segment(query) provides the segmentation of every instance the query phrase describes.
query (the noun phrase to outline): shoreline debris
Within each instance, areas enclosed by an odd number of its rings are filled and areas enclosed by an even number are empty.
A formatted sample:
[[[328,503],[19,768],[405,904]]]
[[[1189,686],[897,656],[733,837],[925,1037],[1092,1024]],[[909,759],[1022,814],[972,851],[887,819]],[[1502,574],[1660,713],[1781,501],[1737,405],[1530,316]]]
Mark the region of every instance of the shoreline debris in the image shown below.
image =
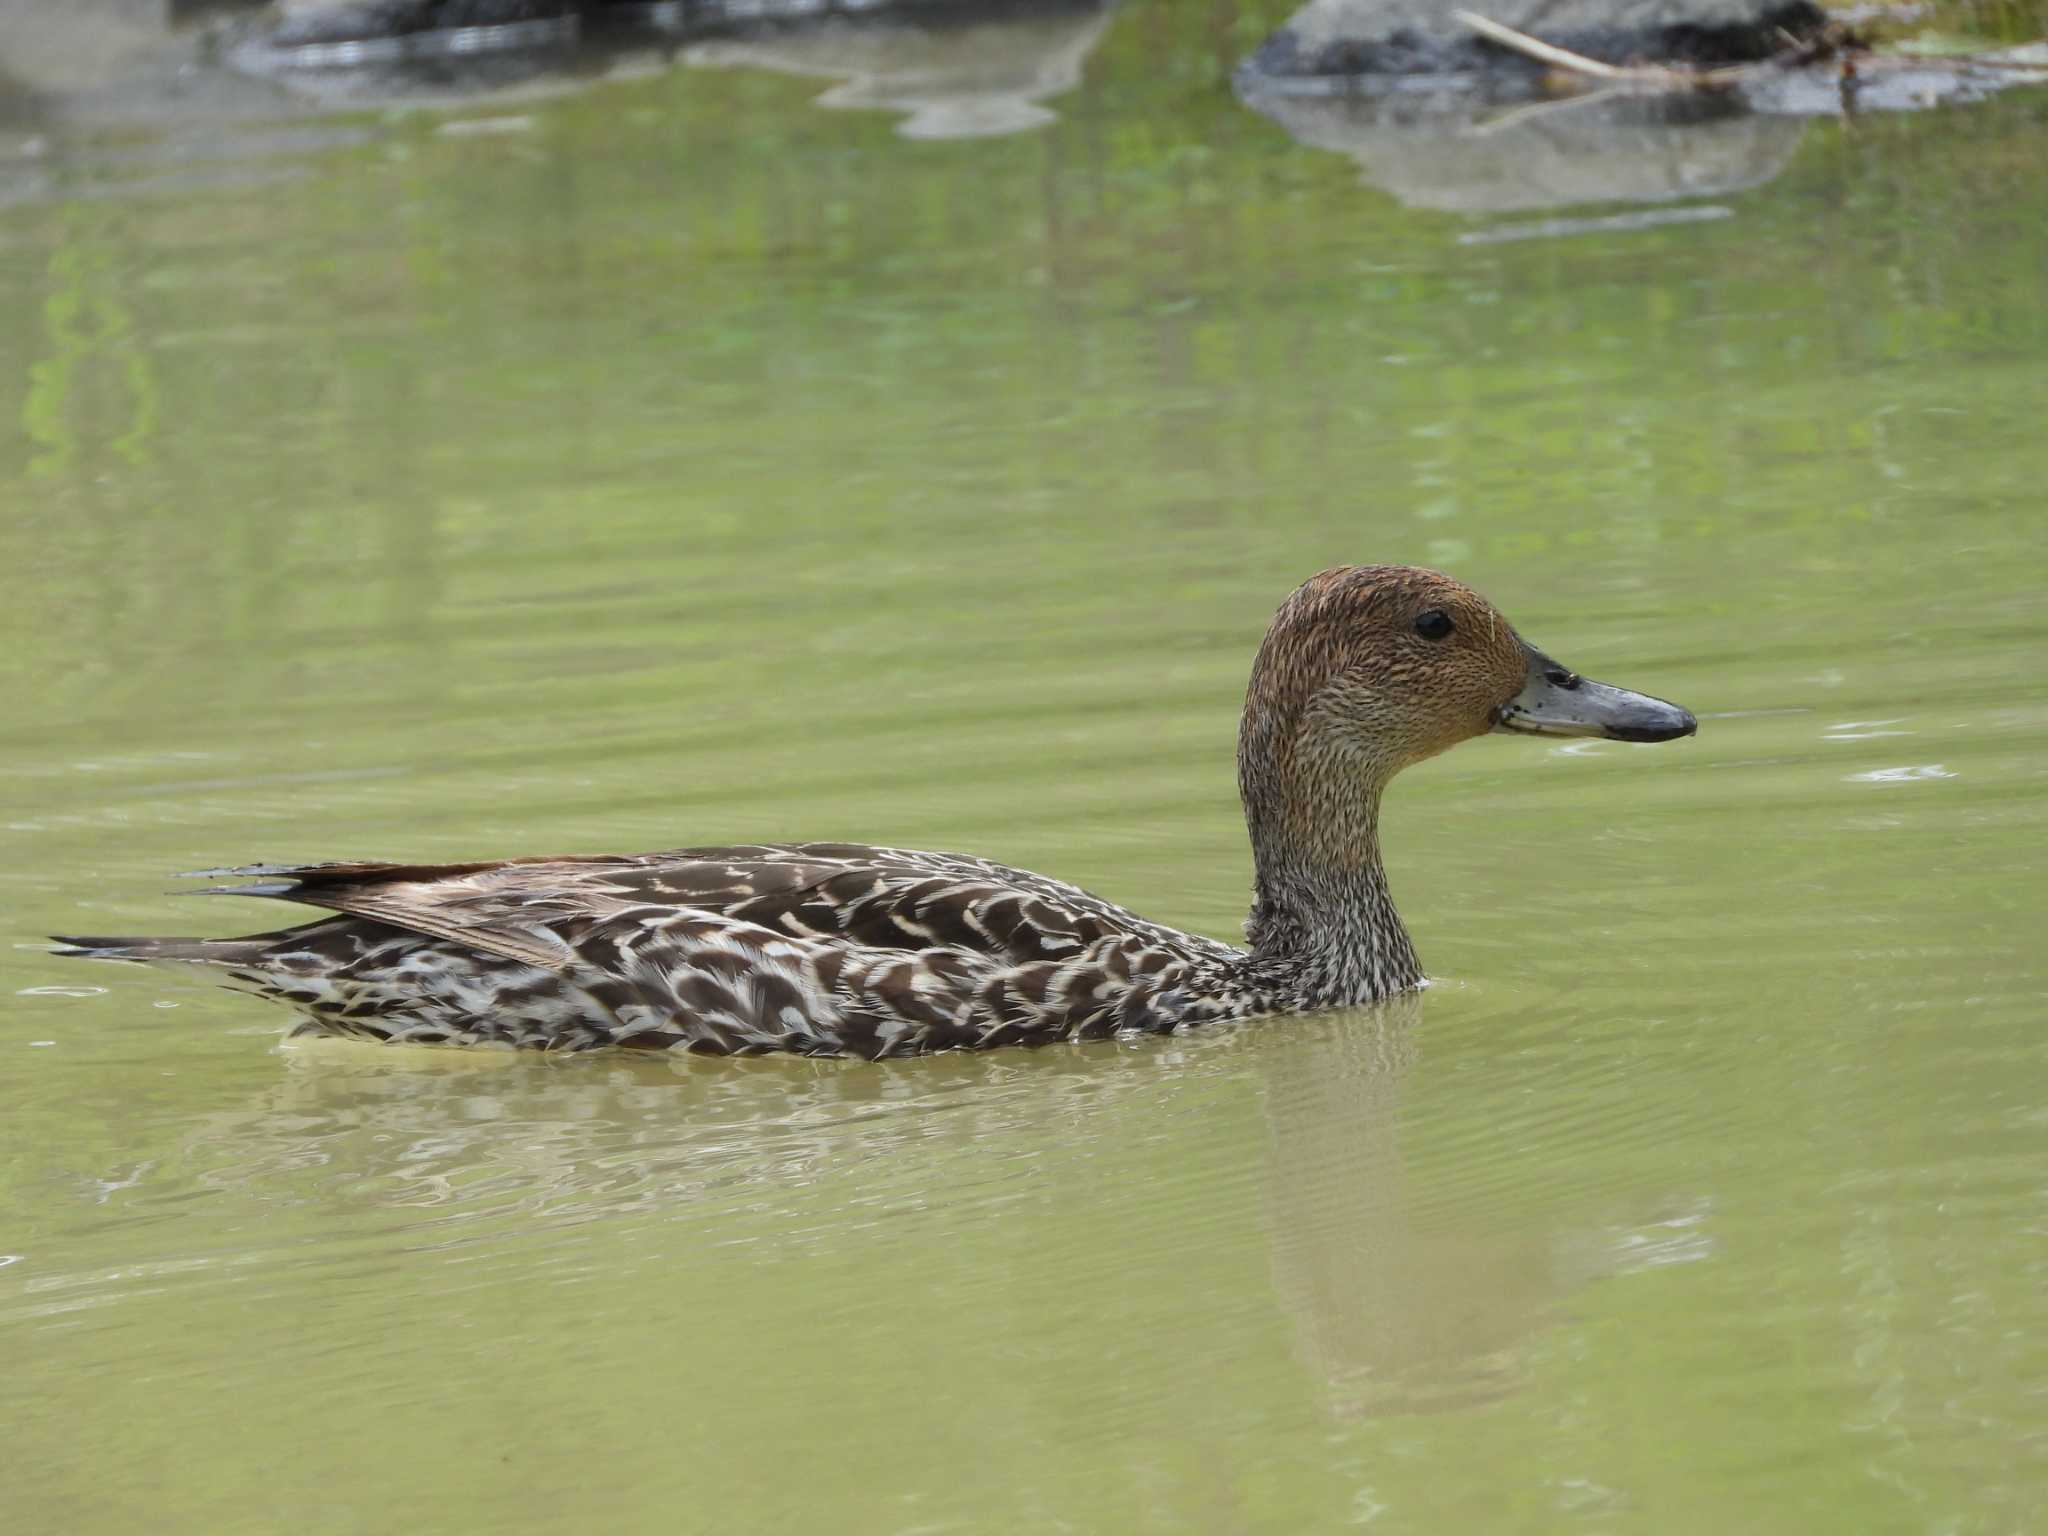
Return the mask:
[[[1767,58],[1736,64],[1705,67],[1679,63],[1611,63],[1566,49],[1472,11],[1460,9],[1451,13],[1460,24],[1493,43],[1571,77],[1600,81],[1612,89],[1638,88],[1658,92],[1729,91],[1769,73],[1831,66],[1846,93],[1869,71],[1890,67],[1920,69],[1949,68],[1963,73],[1984,68],[2048,81],[2048,40],[1976,53],[1933,54],[1913,51],[1909,42],[1893,50],[1881,50],[1851,26],[1833,20],[1806,38],[1782,32],[1786,47]]]

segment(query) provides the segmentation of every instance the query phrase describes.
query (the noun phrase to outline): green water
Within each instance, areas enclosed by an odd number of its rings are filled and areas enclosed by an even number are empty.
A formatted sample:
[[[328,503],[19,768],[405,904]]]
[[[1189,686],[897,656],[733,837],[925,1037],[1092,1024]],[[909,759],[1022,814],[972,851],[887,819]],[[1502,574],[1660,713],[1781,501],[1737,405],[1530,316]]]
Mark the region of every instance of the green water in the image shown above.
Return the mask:
[[[19,1531],[2027,1532],[2048,1522],[2048,968],[2039,950],[2048,688],[2042,596],[2048,101],[1806,128],[1784,170],[1715,223],[1461,246],[1483,219],[1408,210],[1232,100],[1220,76],[1272,17],[1140,3],[1116,13],[1054,124],[1006,139],[913,142],[884,114],[817,110],[817,80],[683,69],[519,107],[507,131],[444,135],[431,115],[352,118],[354,143],[248,154],[207,187],[151,186],[125,140],[0,219],[0,1434],[0,1513]],[[1230,758],[1244,671],[1268,613],[1301,576],[1340,560],[1426,561],[1473,581],[1564,663],[1697,709],[1700,736],[1661,748],[1484,739],[1407,775],[1388,803],[1389,867],[1435,988],[1408,1006],[1134,1043],[885,1064],[523,1058],[279,1044],[281,1013],[176,976],[46,959],[41,933],[246,929],[275,910],[167,898],[166,872],[251,859],[466,856],[817,836],[963,849],[1069,877],[1162,919],[1229,936],[1249,885]]]

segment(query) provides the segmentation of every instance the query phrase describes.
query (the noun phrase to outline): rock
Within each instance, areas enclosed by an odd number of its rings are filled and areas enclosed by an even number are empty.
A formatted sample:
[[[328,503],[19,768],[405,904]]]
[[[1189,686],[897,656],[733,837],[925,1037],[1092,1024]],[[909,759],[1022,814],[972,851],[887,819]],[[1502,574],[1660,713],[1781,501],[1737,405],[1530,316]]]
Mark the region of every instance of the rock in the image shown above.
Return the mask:
[[[443,106],[486,94],[523,100],[664,71],[679,57],[694,65],[762,68],[838,81],[818,99],[823,106],[903,111],[902,134],[915,138],[988,137],[1044,125],[1056,115],[1040,103],[1079,84],[1086,59],[1105,31],[1116,0],[603,0],[282,0],[282,18],[227,34],[219,54],[232,68],[338,109],[409,104]]]
[[[1466,8],[1546,42],[1610,62],[1730,63],[1763,58],[1784,48],[1783,31],[1799,36],[1817,29],[1826,18],[1810,0],[1311,0],[1244,62],[1241,83],[1327,90],[1335,81],[1372,76],[1485,74],[1534,77],[1542,66],[1478,37],[1455,18],[1454,11]]]
[[[271,38],[278,48],[364,43],[438,34],[489,32],[510,29],[506,41],[472,36],[462,50],[518,45],[518,28],[558,21],[601,29],[615,25],[696,35],[718,29],[897,12],[943,17],[990,10],[986,0],[274,0],[280,16]],[[1010,9],[1035,10],[1035,4],[1013,2]]]
[[[577,0],[286,0],[272,41],[279,47],[326,45],[486,27],[507,27],[572,18],[588,7]]]

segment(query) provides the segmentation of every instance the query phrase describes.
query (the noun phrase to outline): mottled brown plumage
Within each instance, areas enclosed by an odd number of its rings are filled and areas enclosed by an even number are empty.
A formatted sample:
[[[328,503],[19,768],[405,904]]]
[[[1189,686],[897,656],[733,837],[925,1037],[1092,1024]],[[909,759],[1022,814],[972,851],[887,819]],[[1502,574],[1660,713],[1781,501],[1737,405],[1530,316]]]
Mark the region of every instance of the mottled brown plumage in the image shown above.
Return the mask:
[[[1376,834],[1381,793],[1398,770],[1490,729],[1658,740],[1692,732],[1693,717],[1672,705],[1581,680],[1527,646],[1482,596],[1443,574],[1403,566],[1327,570],[1298,588],[1273,619],[1254,665],[1240,735],[1238,777],[1257,869],[1246,950],[1166,928],[1060,881],[967,856],[842,844],[766,845],[430,866],[370,863],[248,866],[215,892],[323,906],[338,916],[236,940],[73,938],[73,953],[96,958],[208,964],[302,1012],[301,1031],[415,1043],[498,1044],[560,1050],[615,1046],[742,1055],[775,1050],[874,1057],[1177,1029],[1201,1022],[1375,1001],[1419,985],[1423,976],[1387,890]]]

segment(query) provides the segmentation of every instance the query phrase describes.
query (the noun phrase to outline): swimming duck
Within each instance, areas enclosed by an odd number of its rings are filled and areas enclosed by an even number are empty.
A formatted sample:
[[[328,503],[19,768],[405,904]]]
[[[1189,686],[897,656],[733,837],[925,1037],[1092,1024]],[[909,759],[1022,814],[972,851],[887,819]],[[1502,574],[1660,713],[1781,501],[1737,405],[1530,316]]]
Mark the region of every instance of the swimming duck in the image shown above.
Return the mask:
[[[437,865],[344,862],[202,871],[237,879],[210,892],[293,901],[340,914],[279,931],[232,939],[68,937],[65,953],[98,959],[201,964],[302,1014],[294,1034],[344,1035],[396,1043],[495,1044],[563,1051],[610,1046],[723,1054],[786,1052],[874,1057],[1174,1030],[1199,1023],[1371,1003],[1420,986],[1424,976],[1390,895],[1377,841],[1381,793],[1399,770],[1489,731],[1649,742],[1692,735],[1696,718],[1680,706],[1579,677],[1534,648],[1477,592],[1441,572],[1393,565],[1327,569],[1301,585],[1276,612],[1254,661],[1239,733],[1238,780],[1256,868],[1244,949],[1154,923],[1070,884],[975,857],[836,843],[707,847],[635,855],[538,858]]]

